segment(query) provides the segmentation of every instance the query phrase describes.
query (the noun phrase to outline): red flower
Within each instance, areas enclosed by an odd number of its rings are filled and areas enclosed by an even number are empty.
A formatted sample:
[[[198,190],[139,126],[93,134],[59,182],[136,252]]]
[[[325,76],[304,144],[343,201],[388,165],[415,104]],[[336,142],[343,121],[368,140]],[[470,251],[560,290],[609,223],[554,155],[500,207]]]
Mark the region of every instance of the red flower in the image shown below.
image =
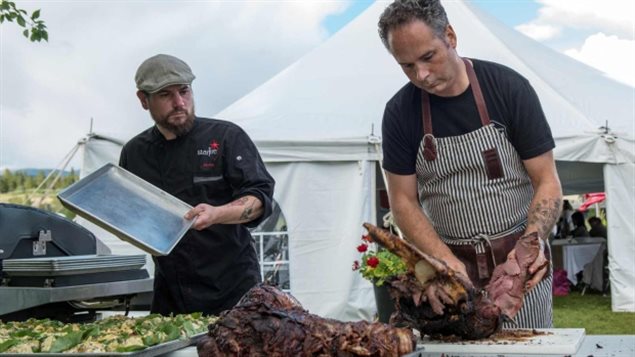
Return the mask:
[[[369,235],[363,235],[362,238],[362,240],[368,242],[372,242],[372,241]]]
[[[359,269],[360,267],[359,261],[355,260],[353,264],[352,270],[354,271]]]
[[[368,245],[366,244],[362,244],[358,246],[357,247],[358,252],[362,253],[367,251],[368,249]]]
[[[367,259],[366,264],[371,267],[374,268],[379,264],[379,260],[377,257],[373,256]]]

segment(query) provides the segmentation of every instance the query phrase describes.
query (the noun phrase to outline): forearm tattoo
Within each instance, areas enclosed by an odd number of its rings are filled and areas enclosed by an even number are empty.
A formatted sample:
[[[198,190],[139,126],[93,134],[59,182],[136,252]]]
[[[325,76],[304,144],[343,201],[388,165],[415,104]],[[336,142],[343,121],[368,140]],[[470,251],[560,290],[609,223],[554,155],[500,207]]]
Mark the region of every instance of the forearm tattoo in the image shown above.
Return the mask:
[[[254,206],[255,202],[253,199],[251,203],[248,207],[245,207],[239,218],[240,221],[250,220],[252,219],[252,215],[254,211]],[[249,197],[245,196],[237,199],[229,204],[231,206],[245,206],[250,203],[248,202],[250,201]]]
[[[248,201],[249,200],[248,197],[241,197],[230,203],[230,206],[244,206]]]
[[[535,226],[538,230],[539,237],[546,239],[560,215],[562,204],[562,199],[543,199],[530,206],[528,214],[528,226]]]
[[[252,218],[252,214],[254,211],[254,207],[255,201],[256,200],[252,201],[250,206],[245,208],[243,212],[240,217],[240,220],[251,220]]]

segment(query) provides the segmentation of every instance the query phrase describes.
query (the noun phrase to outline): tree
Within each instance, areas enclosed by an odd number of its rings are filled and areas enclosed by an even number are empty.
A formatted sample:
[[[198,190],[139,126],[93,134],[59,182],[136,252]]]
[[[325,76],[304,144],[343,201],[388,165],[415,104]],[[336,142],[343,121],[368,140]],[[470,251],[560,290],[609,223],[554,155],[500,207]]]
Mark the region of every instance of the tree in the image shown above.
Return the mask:
[[[39,19],[40,15],[40,9],[36,10],[29,16],[28,12],[25,10],[17,8],[13,1],[0,0],[0,24],[4,23],[5,19],[9,22],[15,21],[18,25],[24,28],[23,35],[32,42],[39,42],[42,40],[48,41],[48,35],[44,21]]]
[[[17,185],[17,180],[15,176],[9,169],[5,169],[2,177],[2,181],[5,183],[3,189],[7,190],[2,192],[10,192],[16,189]]]

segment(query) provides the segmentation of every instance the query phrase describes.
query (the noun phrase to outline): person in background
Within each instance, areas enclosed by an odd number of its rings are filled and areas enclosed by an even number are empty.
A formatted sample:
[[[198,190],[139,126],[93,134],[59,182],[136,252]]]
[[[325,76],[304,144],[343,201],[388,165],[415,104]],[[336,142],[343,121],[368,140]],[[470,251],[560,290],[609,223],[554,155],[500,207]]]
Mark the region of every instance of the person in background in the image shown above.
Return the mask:
[[[592,237],[600,237],[607,238],[607,230],[606,226],[604,226],[601,219],[595,216],[591,217],[587,220],[591,228],[588,234]]]
[[[585,221],[584,214],[581,212],[577,211],[573,213],[571,217],[574,227],[573,232],[572,230],[571,235],[574,237],[589,237],[589,233],[585,225]]]
[[[527,79],[511,69],[499,64],[477,59],[461,57],[457,52],[458,38],[439,0],[397,0],[386,8],[379,20],[379,34],[383,43],[410,81],[387,102],[382,123],[383,168],[386,172],[390,203],[397,225],[408,239],[424,252],[441,260],[460,274],[466,275],[479,288],[488,282],[494,266],[504,263],[508,256],[514,254],[514,243],[523,235],[538,233],[542,249],[528,269],[530,276],[522,308],[516,317],[517,328],[552,328],[552,281],[546,240],[560,213],[562,206],[562,194],[553,156],[554,140],[537,96]],[[425,293],[428,299],[440,299],[444,292],[428,288]]]
[[[563,203],[563,207],[560,218],[558,222],[558,236],[561,238],[565,238],[571,235],[575,227],[572,221],[571,217],[574,212],[573,208],[569,200],[564,199]]]
[[[254,144],[243,130],[235,124],[221,120],[196,117],[191,84],[195,77],[188,65],[180,59],[169,55],[160,54],[147,59],[139,66],[135,77],[138,98],[143,109],[148,110],[155,124],[129,141],[123,147],[120,158],[120,166],[192,206],[185,219],[195,220],[192,227],[167,256],[153,257],[155,264],[154,291],[151,312],[165,315],[181,313],[202,312],[207,315],[215,315],[234,306],[244,293],[261,281],[260,265],[248,227],[255,227],[271,213],[274,181],[268,172]]]

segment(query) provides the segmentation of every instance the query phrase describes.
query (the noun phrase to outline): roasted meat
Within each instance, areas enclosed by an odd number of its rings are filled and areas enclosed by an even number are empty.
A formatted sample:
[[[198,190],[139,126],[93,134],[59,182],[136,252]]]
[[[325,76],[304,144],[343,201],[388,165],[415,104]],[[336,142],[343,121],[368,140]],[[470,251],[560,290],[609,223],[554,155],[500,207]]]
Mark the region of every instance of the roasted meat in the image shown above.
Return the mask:
[[[398,328],[378,322],[372,323],[364,321],[356,322],[346,322],[325,318],[309,313],[303,309],[296,299],[271,285],[261,284],[251,289],[238,303],[235,307],[222,313],[217,322],[209,326],[209,332],[197,346],[199,356],[378,356],[398,356],[412,352],[415,346],[415,337],[410,329]]]
[[[406,274],[386,281],[395,304],[396,311],[391,318],[391,324],[402,324],[414,328],[427,335],[453,335],[466,339],[476,339],[488,337],[499,329],[503,322],[514,317],[521,307],[525,291],[524,287],[529,275],[527,270],[538,254],[540,245],[537,235],[528,235],[520,238],[516,245],[516,254],[495,269],[491,280],[485,290],[476,290],[468,278],[453,271],[443,262],[422,252],[406,241],[392,234],[388,231],[366,223],[364,225],[373,240],[403,259],[410,270]]]
[[[543,246],[536,232],[519,239],[515,246],[515,253],[509,256],[505,263],[499,265],[495,268],[489,283],[485,288],[491,300],[495,305],[499,307],[504,315],[512,319],[522,306],[522,303],[525,292],[525,284],[529,280],[530,276],[528,269],[536,259]]]

